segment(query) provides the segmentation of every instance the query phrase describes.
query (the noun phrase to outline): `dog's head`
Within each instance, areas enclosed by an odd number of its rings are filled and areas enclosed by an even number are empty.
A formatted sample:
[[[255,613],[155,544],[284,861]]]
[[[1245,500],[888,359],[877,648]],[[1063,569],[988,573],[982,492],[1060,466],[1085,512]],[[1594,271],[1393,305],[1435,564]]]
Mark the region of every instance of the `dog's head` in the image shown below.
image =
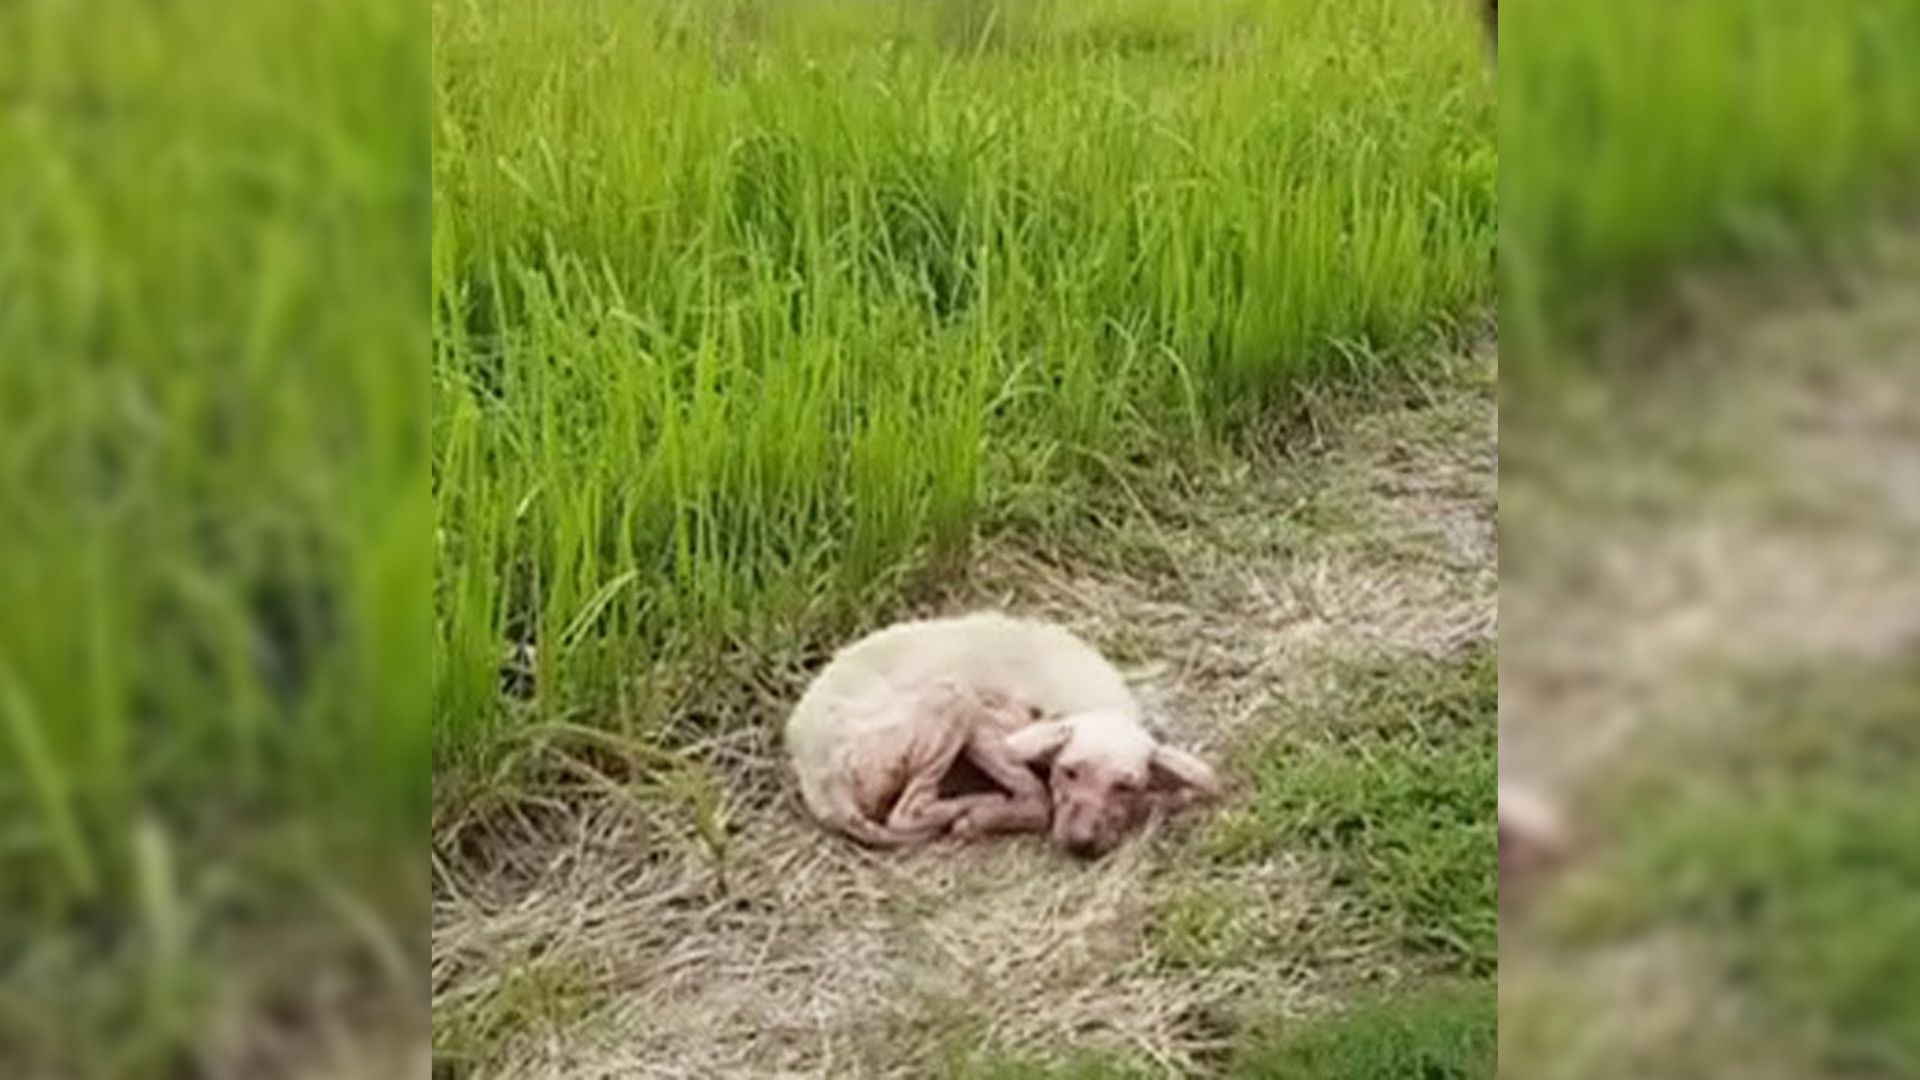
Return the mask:
[[[1077,856],[1096,857],[1109,852],[1143,823],[1156,804],[1176,806],[1217,793],[1219,784],[1213,769],[1191,753],[1158,741],[1133,716],[1112,712],[1089,712],[1029,725],[1008,737],[1016,757],[1047,768],[1053,806],[1052,841]]]

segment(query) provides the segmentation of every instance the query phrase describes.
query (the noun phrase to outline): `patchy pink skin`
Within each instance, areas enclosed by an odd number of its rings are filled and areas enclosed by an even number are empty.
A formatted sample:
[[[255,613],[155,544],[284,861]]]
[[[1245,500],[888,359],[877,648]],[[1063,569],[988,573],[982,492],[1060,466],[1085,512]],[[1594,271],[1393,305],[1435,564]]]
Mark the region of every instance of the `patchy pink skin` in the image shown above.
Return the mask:
[[[1141,824],[1155,805],[1179,806],[1218,789],[1212,770],[1192,755],[1157,742],[1142,724],[1140,707],[1122,674],[1089,645],[1061,627],[991,612],[897,624],[842,649],[809,687],[786,723],[785,743],[806,808],[823,825],[871,847],[898,848],[928,843],[942,836],[974,836],[999,832],[1046,832],[1063,847],[1089,856],[1104,853]],[[974,774],[972,788],[949,782],[963,771]]]
[[[1107,854],[1143,825],[1155,808],[1174,809],[1218,794],[1219,782],[1212,769],[1188,752],[1158,742],[1134,717],[1121,713],[1093,712],[1033,725],[1009,737],[1009,745],[1026,760],[1049,762],[1052,817],[1050,836],[1055,845],[1077,856],[1092,858]]]
[[[1150,809],[1147,777],[1140,771],[1095,760],[1055,766],[1051,774],[1053,825],[1051,832],[1053,842],[1070,853],[1085,857],[1096,857],[1112,850],[1124,837],[1143,825]]]
[[[1092,647],[1059,626],[992,612],[895,624],[843,648],[812,682],[790,716],[783,736],[804,804],[819,823],[871,847],[912,847],[949,835],[1047,831],[1052,808],[1044,779],[1008,746],[1008,738],[1043,717],[1107,711],[1136,715],[1139,708],[1123,676]],[[973,791],[953,791],[946,781],[962,763],[981,776]]]

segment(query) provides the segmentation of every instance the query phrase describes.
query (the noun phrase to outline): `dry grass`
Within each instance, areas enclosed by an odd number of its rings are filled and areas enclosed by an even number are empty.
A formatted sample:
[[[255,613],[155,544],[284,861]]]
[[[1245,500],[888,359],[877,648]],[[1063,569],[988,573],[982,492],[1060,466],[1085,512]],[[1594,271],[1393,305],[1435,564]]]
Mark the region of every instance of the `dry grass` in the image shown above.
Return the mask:
[[[1236,1009],[1249,1003],[1283,1017],[1324,1011],[1360,977],[1391,977],[1404,963],[1334,895],[1307,856],[1286,851],[1248,865],[1212,865],[1195,857],[1191,821],[1165,822],[1097,866],[1070,864],[1031,838],[889,856],[870,853],[822,835],[801,817],[775,754],[773,732],[817,655],[795,650],[713,696],[742,723],[710,726],[739,733],[700,744],[707,812],[621,784],[486,818],[440,849],[434,952],[436,1049],[448,1073],[479,1076],[921,1076],[961,1067],[982,1046],[1046,1055],[1076,1047],[1113,1050],[1160,1073],[1189,1075],[1222,1062]],[[1054,618],[1089,636],[1134,673],[1170,735],[1227,766],[1272,703],[1326,695],[1331,666],[1358,656],[1445,655],[1494,631],[1492,359],[1474,357],[1430,397],[1343,419],[1342,433],[1286,455],[1270,450],[1213,474],[1117,489],[1109,513],[1073,546],[993,541],[968,571],[925,591],[915,608],[947,611],[991,604]],[[1288,964],[1184,964],[1158,946],[1169,904],[1198,890],[1250,901],[1237,931],[1299,951]]]
[[[1883,274],[1849,284],[1840,297],[1787,296],[1785,313],[1768,315],[1739,286],[1699,284],[1686,303],[1683,336],[1658,345],[1636,341],[1664,366],[1581,389],[1582,398],[1513,411],[1502,450],[1502,527],[1509,556],[1501,571],[1503,751],[1518,769],[1572,786],[1631,743],[1645,717],[1684,712],[1687,698],[1712,691],[1697,674],[1729,665],[1760,668],[1826,656],[1886,653],[1920,633],[1920,324],[1913,315],[1914,256],[1901,244]]]
[[[1906,241],[1868,271],[1819,296],[1793,290],[1756,305],[1747,282],[1700,285],[1682,304],[1684,333],[1643,347],[1654,361],[1577,397],[1508,413],[1502,463],[1502,747],[1513,766],[1556,783],[1584,816],[1590,857],[1542,899],[1533,919],[1502,936],[1501,1059],[1536,1075],[1567,1078],[1828,1075],[1837,1067],[1803,1029],[1804,1006],[1786,1024],[1758,1012],[1752,972],[1728,981],[1712,947],[1768,933],[1745,923],[1710,927],[1658,914],[1618,934],[1582,930],[1619,891],[1650,891],[1617,880],[1623,866],[1689,820],[1673,793],[1710,791],[1721,771],[1762,778],[1781,768],[1837,786],[1800,790],[1790,818],[1814,821],[1869,786],[1770,743],[1779,733],[1824,732],[1844,743],[1843,709],[1782,704],[1778,690],[1754,689],[1755,673],[1903,671],[1920,635],[1920,322],[1912,302],[1920,267]],[[1822,870],[1792,865],[1755,880],[1786,884],[1767,910],[1844,893],[1848,880],[1802,881]],[[1778,824],[1745,804],[1736,815],[1758,834],[1740,841],[1777,860],[1802,858]],[[1892,957],[1904,946],[1862,915],[1832,929],[1862,956]],[[1712,885],[1722,847],[1695,840],[1690,879]],[[1809,998],[1841,993],[1810,969],[1795,980]],[[1879,768],[1901,768],[1897,745],[1866,751]]]

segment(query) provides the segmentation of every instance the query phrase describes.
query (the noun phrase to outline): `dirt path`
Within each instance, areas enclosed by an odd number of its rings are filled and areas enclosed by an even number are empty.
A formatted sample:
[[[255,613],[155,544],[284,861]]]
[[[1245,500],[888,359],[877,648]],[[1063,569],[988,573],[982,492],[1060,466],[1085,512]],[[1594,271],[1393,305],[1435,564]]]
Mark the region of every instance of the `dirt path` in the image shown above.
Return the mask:
[[[1689,308],[1696,330],[1649,352],[1649,364],[1581,403],[1563,401],[1520,422],[1510,411],[1502,447],[1501,714],[1503,767],[1550,781],[1575,805],[1595,867],[1576,866],[1558,894],[1545,895],[1533,921],[1502,937],[1501,1060],[1545,1077],[1798,1076],[1821,1071],[1709,971],[1700,936],[1654,922],[1629,936],[1596,940],[1568,931],[1592,876],[1609,874],[1614,856],[1647,842],[1648,814],[1612,798],[1620,777],[1664,777],[1680,791],[1714,768],[1714,754],[1769,759],[1754,744],[1768,703],[1753,696],[1753,679],[1804,670],[1896,671],[1920,638],[1920,261],[1909,244],[1832,294],[1795,296],[1767,307],[1732,294],[1702,293]]]
[[[703,840],[686,818],[646,799],[576,801],[548,812],[512,852],[444,871],[435,914],[436,1044],[465,1054],[479,1077],[925,1077],[987,1045],[1016,1053],[1075,1045],[1111,1049],[1166,1075],[1190,1075],[1218,1062],[1232,1010],[1251,1002],[1284,1015],[1319,1012],[1349,989],[1357,971],[1377,981],[1409,963],[1377,942],[1283,964],[1168,964],[1151,939],[1157,912],[1197,887],[1254,900],[1242,916],[1276,935],[1322,933],[1320,922],[1359,918],[1297,852],[1216,866],[1182,850],[1197,825],[1176,822],[1091,868],[1067,863],[1033,839],[879,856],[823,836],[798,817],[772,749],[780,714],[770,709],[715,754],[732,824],[724,841]],[[943,612],[992,604],[1065,621],[1130,667],[1172,736],[1237,772],[1227,752],[1276,722],[1275,705],[1325,697],[1336,665],[1357,657],[1442,656],[1490,639],[1495,627],[1495,436],[1492,358],[1461,358],[1427,399],[1347,417],[1323,446],[1115,495],[1113,511],[1071,548],[992,544],[969,576],[921,606]],[[770,700],[791,699],[805,671],[784,674]]]

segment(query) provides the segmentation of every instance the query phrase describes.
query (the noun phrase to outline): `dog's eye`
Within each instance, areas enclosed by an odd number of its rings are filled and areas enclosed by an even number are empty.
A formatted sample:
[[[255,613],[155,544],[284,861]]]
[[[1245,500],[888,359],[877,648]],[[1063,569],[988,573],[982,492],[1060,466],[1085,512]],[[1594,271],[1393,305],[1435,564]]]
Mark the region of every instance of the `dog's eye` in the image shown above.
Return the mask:
[[[1062,780],[1070,782],[1077,780],[1079,775],[1079,771],[1076,767],[1070,766],[1063,766],[1060,770],[1060,775]]]

